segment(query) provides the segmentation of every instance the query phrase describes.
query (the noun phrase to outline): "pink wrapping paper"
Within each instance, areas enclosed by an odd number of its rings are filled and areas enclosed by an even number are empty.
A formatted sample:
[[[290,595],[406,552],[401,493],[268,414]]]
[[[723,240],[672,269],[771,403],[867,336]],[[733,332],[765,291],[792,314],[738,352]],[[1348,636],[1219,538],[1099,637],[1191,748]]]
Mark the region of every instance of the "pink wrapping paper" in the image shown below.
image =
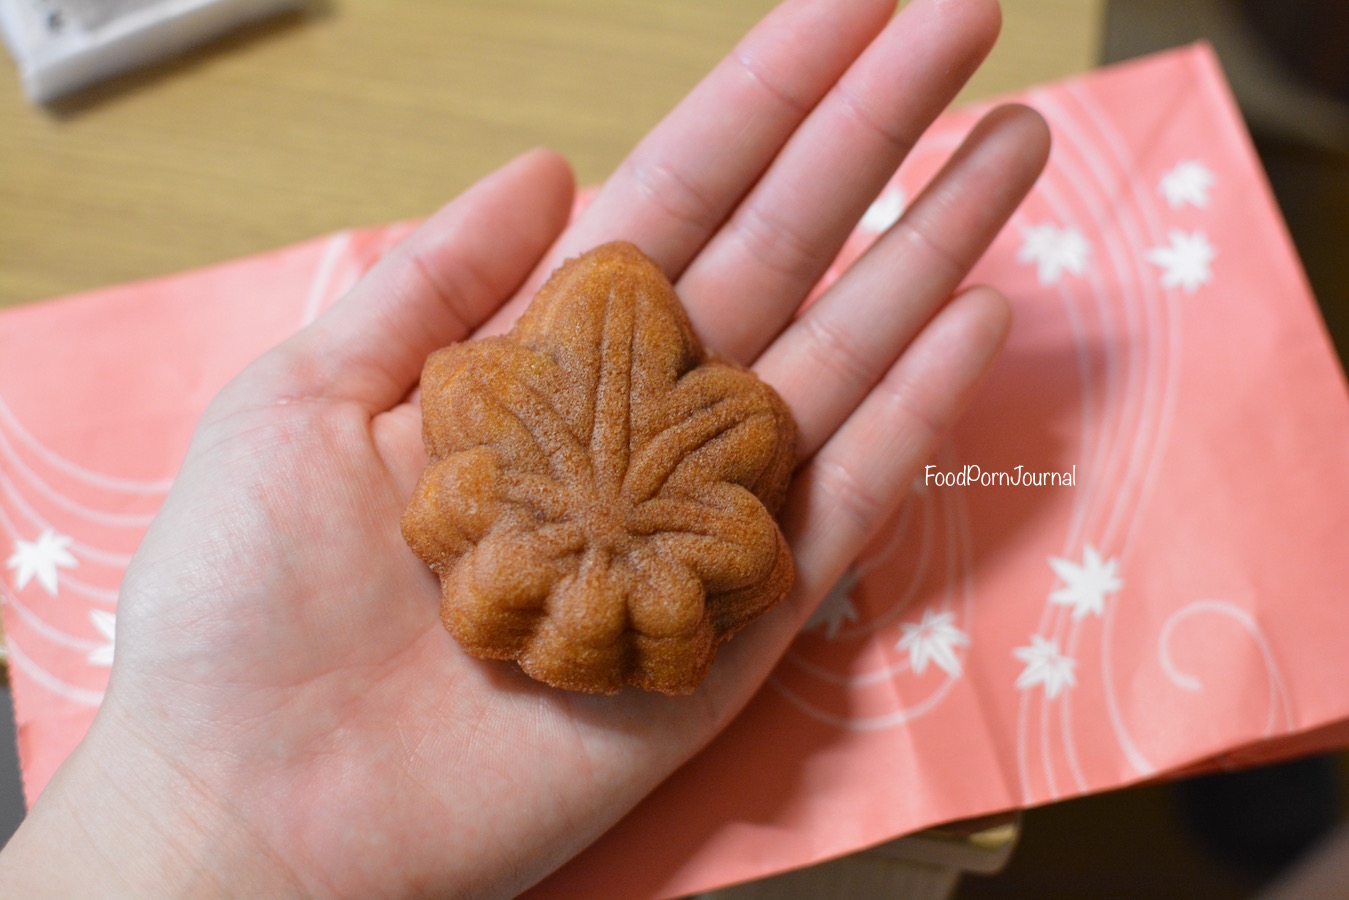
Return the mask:
[[[618,883],[631,895],[679,895],[833,857],[945,820],[1046,802],[1227,761],[1253,762],[1349,743],[1349,618],[1340,607],[1349,576],[1349,407],[1343,378],[1289,241],[1211,52],[1200,45],[1023,94],[1049,120],[1056,142],[1048,171],[973,275],[1010,296],[1018,314],[1006,351],[968,416],[916,480],[903,508],[830,595],[757,698],[723,737],[664,784],[613,831],[537,889],[539,896],[591,897]],[[224,266],[15,310],[0,317],[0,537],[8,542],[4,614],[26,791],[33,799],[88,726],[106,685],[120,576],[181,461],[192,426],[211,395],[249,360],[315,317],[407,230],[400,226],[347,232]],[[843,250],[844,265],[900,214],[987,105],[949,113],[925,136]]]

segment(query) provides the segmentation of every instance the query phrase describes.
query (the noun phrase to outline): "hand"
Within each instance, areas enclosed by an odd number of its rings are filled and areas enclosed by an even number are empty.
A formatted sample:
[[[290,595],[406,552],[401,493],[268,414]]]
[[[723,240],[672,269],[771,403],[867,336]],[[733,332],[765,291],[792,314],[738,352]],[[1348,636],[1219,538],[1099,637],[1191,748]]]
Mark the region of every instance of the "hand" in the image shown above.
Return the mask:
[[[992,45],[1000,19],[994,0],[916,0],[892,21],[892,2],[803,0],[777,8],[628,157],[578,221],[567,227],[573,187],[567,164],[549,151],[532,151],[491,175],[432,217],[317,323],[253,364],[217,398],[201,421],[182,472],[127,574],[120,598],[116,662],[105,701],[88,736],[53,781],[1,859],[0,893],[31,889],[245,895],[512,894],[534,883],[595,839],[729,722],[757,689],[817,602],[898,503],[919,466],[975,389],[1009,327],[1007,303],[986,287],[951,295],[1034,181],[1047,158],[1048,130],[1030,110],[1004,107],[986,117],[895,227],[799,319],[798,306],[918,135],[949,102]],[[797,585],[787,600],[722,648],[707,681],[691,699],[629,691],[614,697],[577,696],[531,682],[510,665],[467,658],[439,624],[439,582],[402,544],[398,522],[424,463],[418,405],[409,399],[426,356],[441,345],[505,328],[560,260],[615,237],[634,241],[665,268],[708,346],[750,365],[788,401],[801,427],[800,466],[781,520],[797,560]]]

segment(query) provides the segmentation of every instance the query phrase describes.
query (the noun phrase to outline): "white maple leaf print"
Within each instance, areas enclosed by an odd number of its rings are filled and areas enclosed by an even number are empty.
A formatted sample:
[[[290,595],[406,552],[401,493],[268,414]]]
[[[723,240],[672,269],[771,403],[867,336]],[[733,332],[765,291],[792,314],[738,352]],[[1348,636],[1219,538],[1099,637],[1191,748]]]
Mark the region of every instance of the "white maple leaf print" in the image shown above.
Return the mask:
[[[1096,548],[1087,544],[1084,548],[1083,562],[1079,564],[1057,557],[1048,557],[1048,563],[1060,580],[1064,581],[1064,586],[1052,592],[1048,597],[1051,603],[1072,607],[1072,617],[1076,622],[1089,614],[1103,615],[1106,596],[1119,591],[1124,586],[1118,575],[1118,559],[1103,560]]]
[[[858,613],[850,595],[852,591],[861,578],[861,573],[850,567],[838,581],[811,615],[802,629],[803,632],[821,630],[828,641],[834,639],[844,624],[858,622]]]
[[[1017,255],[1017,262],[1036,264],[1038,282],[1042,285],[1054,284],[1060,281],[1065,271],[1074,275],[1084,274],[1091,255],[1090,244],[1080,230],[1072,226],[1061,228],[1049,224],[1026,227],[1022,232],[1023,243]]]
[[[883,191],[869,207],[859,222],[861,228],[879,233],[884,232],[900,218],[906,206],[906,199],[902,190],[896,187]]]
[[[1187,232],[1174,229],[1168,232],[1169,244],[1149,249],[1145,256],[1147,261],[1162,268],[1161,285],[1166,288],[1179,288],[1191,295],[1201,286],[1211,281],[1212,275],[1210,264],[1217,254],[1203,231]]]
[[[1075,660],[1061,654],[1056,640],[1048,639],[1033,633],[1030,645],[1013,649],[1014,656],[1027,665],[1015,682],[1016,688],[1025,691],[1037,685],[1042,685],[1047,698],[1053,699],[1064,689],[1075,685]]]
[[[1187,204],[1200,208],[1206,208],[1209,200],[1209,190],[1215,182],[1215,176],[1202,162],[1195,160],[1183,160],[1163,175],[1158,185],[1158,189],[1172,209],[1177,209]]]
[[[954,614],[950,612],[935,613],[928,608],[923,613],[919,624],[902,623],[903,635],[896,645],[896,649],[908,652],[911,667],[916,674],[923,674],[930,661],[953,677],[960,677],[963,668],[956,652],[956,647],[968,645],[971,640],[966,633],[954,625]]]
[[[7,568],[17,571],[15,578],[15,588],[22,591],[34,576],[49,595],[56,596],[58,591],[58,569],[76,568],[78,562],[68,549],[73,539],[56,533],[52,528],[48,527],[33,541],[15,540],[13,552],[7,562]]]
[[[87,662],[91,665],[110,667],[113,663],[115,631],[115,613],[103,610],[92,610],[89,615],[93,625],[107,641],[106,645],[101,645],[90,651],[87,657]]]

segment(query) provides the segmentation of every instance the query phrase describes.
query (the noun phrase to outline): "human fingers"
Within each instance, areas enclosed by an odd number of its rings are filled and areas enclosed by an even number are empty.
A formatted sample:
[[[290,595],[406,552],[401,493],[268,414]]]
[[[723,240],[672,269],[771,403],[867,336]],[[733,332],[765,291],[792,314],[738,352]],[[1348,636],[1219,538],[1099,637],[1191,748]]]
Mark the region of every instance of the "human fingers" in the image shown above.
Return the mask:
[[[992,288],[976,287],[957,296],[933,318],[852,414],[797,475],[784,514],[784,530],[795,551],[799,583],[797,619],[806,615],[904,498],[917,471],[968,404],[1005,339],[1012,319],[1007,301]]]
[[[944,306],[837,432],[796,475],[779,518],[795,559],[796,581],[786,600],[722,646],[701,692],[703,716],[713,729],[724,725],[762,682],[823,597],[904,499],[916,473],[974,394],[1000,348],[1010,325],[1010,310],[1004,298],[992,289],[977,287],[963,293]]]
[[[975,264],[1033,185],[1047,159],[1050,137],[1042,117],[1024,106],[1005,106],[992,111],[974,128],[940,172],[887,233],[763,353],[755,365],[756,372],[779,391],[791,407],[799,425],[798,453],[803,460],[813,454],[848,416]]]
[[[762,178],[680,278],[678,288],[696,329],[718,352],[745,363],[755,358],[788,320],[833,259],[864,212],[923,131],[951,101],[993,46],[1001,23],[997,0],[915,0],[890,23],[797,129]]]
[[[826,593],[903,500],[918,469],[972,397],[1005,338],[1011,320],[1007,301],[990,288],[974,288],[953,299],[926,327],[842,427],[796,475],[779,519],[794,555],[797,579],[787,599],[722,647],[702,692],[710,721],[720,725],[746,701],[750,692],[763,680]]]
[[[568,163],[550,150],[536,148],[490,174],[437,212],[389,253],[348,294],[310,326],[259,361],[245,376],[256,396],[317,396],[355,400],[375,414],[402,400],[417,381],[426,357],[437,348],[465,338],[513,293],[568,221],[574,184]]]
[[[790,0],[768,13],[691,93],[644,138],[600,188],[592,202],[545,259],[516,299],[491,320],[485,332],[505,331],[543,279],[564,259],[607,241],[620,238],[637,244],[672,277],[676,277],[773,159],[788,136],[883,27],[893,11],[895,0]]]

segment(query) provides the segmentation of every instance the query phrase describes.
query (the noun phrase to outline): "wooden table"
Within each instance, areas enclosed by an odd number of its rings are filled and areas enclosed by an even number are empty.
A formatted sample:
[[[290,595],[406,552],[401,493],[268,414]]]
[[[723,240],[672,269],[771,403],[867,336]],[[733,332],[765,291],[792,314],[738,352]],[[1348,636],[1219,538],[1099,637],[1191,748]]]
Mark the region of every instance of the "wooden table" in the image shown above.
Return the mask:
[[[252,27],[176,61],[99,86],[51,109],[34,108],[23,98],[15,70],[0,60],[0,305],[9,305],[193,267],[275,247],[340,228],[422,216],[519,151],[544,143],[570,157],[582,184],[600,181],[640,137],[774,4],[766,0],[316,0],[306,12]],[[1083,70],[1096,61],[1105,0],[1004,0],[1005,29],[998,48],[963,96],[982,97]]]
[[[99,86],[49,109],[25,102],[14,68],[0,63],[0,307],[218,262],[354,225],[373,224],[425,215],[485,173],[531,145],[549,144],[571,158],[581,184],[600,182],[632,145],[774,4],[769,0],[313,0],[307,11],[259,24],[179,59]],[[998,47],[962,97],[979,98],[1082,71],[1097,61],[1105,0],[1004,0],[1004,32]],[[949,850],[951,836],[934,832],[869,858],[882,874],[854,873],[853,889],[917,882],[891,865],[917,849],[923,860],[956,859],[953,868],[978,868],[979,860],[1006,858],[1006,823],[979,831],[965,849]],[[799,895],[799,888],[760,885],[759,894]]]

